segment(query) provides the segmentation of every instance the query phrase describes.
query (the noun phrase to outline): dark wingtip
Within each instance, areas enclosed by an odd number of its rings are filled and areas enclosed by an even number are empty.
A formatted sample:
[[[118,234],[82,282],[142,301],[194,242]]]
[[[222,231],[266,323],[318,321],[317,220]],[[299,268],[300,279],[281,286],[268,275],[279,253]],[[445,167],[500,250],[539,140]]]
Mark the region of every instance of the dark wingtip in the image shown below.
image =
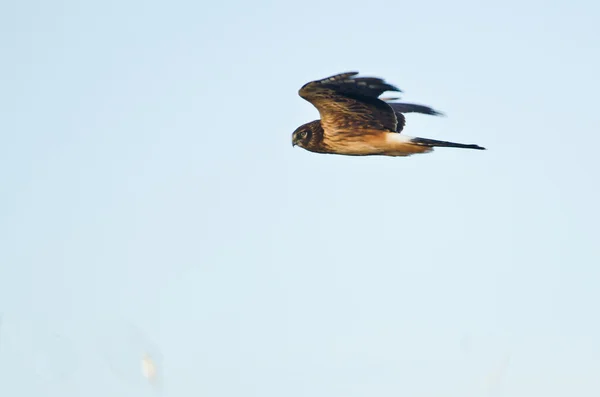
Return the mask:
[[[383,81],[383,85],[387,88],[387,91],[389,91],[403,93],[403,92],[401,89],[394,85],[384,82]]]
[[[425,106],[421,106],[424,108],[420,111],[424,114],[441,117],[447,117],[447,116],[444,112],[430,108]]]

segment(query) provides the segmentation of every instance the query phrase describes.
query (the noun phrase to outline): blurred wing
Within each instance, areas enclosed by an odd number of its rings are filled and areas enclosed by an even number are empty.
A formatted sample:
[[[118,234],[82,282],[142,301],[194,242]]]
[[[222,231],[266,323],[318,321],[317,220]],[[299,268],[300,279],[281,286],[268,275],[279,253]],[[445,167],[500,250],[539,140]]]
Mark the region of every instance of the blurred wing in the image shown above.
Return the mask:
[[[444,114],[435,110],[432,108],[427,106],[407,103],[399,103],[387,102],[387,100],[397,99],[396,98],[392,98],[388,99],[382,99],[395,111],[398,122],[396,132],[400,133],[403,129],[406,121],[403,113],[419,113],[438,116],[443,116]]]
[[[400,113],[419,113],[438,116],[442,116],[445,115],[441,112],[437,111],[430,107],[422,105],[406,103],[400,103],[386,102],[395,112]]]
[[[340,74],[305,84],[298,92],[301,97],[314,105],[320,113],[322,125],[326,134],[332,134],[360,130],[373,130],[396,131],[398,123],[395,111],[386,103],[378,98],[385,91],[400,91],[399,89],[377,78],[353,78],[358,72],[349,72]]]

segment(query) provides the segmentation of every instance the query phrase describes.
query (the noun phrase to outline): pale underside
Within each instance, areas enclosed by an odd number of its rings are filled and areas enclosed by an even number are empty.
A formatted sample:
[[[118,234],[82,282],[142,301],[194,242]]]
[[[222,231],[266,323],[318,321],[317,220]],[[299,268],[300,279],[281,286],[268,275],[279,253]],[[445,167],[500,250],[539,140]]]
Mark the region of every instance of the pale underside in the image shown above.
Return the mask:
[[[393,132],[389,132],[378,130],[362,130],[358,133],[346,133],[339,131],[334,134],[325,133],[323,137],[323,146],[327,147],[329,153],[335,154],[361,156],[375,155],[398,156],[408,156],[419,153],[427,153],[433,151],[434,148],[415,144],[410,142],[412,137]]]

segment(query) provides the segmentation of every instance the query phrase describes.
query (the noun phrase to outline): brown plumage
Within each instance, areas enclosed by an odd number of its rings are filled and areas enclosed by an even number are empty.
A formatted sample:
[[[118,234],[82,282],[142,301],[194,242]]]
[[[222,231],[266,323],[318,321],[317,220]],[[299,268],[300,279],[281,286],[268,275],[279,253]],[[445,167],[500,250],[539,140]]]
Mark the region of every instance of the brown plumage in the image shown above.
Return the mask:
[[[401,92],[398,88],[378,78],[366,77],[354,77],[359,72],[347,72],[307,83],[299,91],[300,96],[315,106],[319,112],[321,119],[307,123],[296,129],[292,135],[292,143],[312,152],[334,154],[360,156],[374,155],[397,156],[407,156],[417,153],[431,152],[434,147],[452,147],[485,150],[477,145],[455,143],[400,135],[405,125],[405,113],[413,112],[434,115],[442,115],[428,106],[405,103],[389,102],[397,98],[382,99],[378,97],[387,91]]]

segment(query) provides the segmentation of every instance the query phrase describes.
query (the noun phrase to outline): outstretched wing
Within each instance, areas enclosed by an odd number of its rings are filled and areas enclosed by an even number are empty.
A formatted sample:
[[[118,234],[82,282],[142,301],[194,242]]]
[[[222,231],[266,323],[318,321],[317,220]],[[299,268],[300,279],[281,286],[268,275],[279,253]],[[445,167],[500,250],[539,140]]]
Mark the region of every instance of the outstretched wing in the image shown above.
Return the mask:
[[[301,97],[314,105],[320,113],[322,125],[326,134],[342,133],[359,130],[372,130],[395,131],[398,125],[398,120],[395,112],[388,104],[378,98],[383,93],[387,91],[394,91],[401,92],[398,88],[385,82],[381,79],[369,77],[354,78],[359,72],[348,72],[339,74],[323,79],[310,82],[304,85],[298,92]]]
[[[409,103],[388,102],[387,100],[382,98],[395,112],[400,113],[418,113],[439,116],[443,116],[444,114],[432,108],[427,106]]]
[[[396,129],[396,132],[400,133],[403,129],[406,121],[404,113],[419,113],[438,116],[443,116],[444,114],[430,107],[422,105],[407,103],[400,103],[388,102],[388,101],[396,98],[387,99],[381,98],[383,100],[393,109],[396,115],[398,121]]]

